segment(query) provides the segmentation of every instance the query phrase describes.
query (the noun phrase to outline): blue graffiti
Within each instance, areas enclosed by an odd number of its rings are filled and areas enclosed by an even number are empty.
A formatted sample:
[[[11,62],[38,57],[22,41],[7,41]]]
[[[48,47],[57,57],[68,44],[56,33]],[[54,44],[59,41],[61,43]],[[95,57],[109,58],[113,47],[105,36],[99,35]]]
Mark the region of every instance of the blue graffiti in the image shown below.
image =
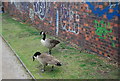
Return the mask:
[[[29,10],[29,3],[27,2],[21,2],[21,10],[25,10],[23,11],[28,12]]]
[[[102,10],[99,9],[101,8],[96,8],[95,10],[95,6],[90,3],[91,2],[86,2],[89,6],[93,13],[99,16],[99,17],[103,15],[103,14],[107,14],[106,15],[109,20],[113,18],[114,16],[118,16],[120,19],[120,13],[119,15],[118,10],[120,10],[119,8],[119,4],[117,3],[114,8],[111,9],[115,10],[111,13],[108,13],[110,8],[110,5],[106,7]]]
[[[28,13],[29,9],[29,2],[14,2],[10,3],[15,5],[15,6],[21,13],[24,12]]]

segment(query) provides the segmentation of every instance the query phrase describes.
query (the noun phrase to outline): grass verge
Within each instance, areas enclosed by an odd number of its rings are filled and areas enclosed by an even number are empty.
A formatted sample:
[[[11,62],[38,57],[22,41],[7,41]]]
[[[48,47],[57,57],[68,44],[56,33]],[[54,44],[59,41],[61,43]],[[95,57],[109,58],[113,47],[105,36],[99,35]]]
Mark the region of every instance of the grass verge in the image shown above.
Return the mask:
[[[20,58],[24,63],[36,79],[118,79],[118,70],[119,70],[114,64],[110,63],[104,58],[96,55],[84,53],[80,53],[79,50],[76,49],[66,45],[66,44],[62,42],[62,43],[52,50],[52,55],[59,59],[63,64],[63,66],[61,67],[55,67],[55,70],[52,72],[50,71],[51,67],[49,66],[47,67],[47,71],[43,73],[41,72],[40,68],[36,68],[41,64],[37,61],[33,62],[31,56],[37,51],[43,52],[47,52],[49,50],[47,49],[41,45],[40,41],[41,37],[40,38],[39,33],[40,31],[29,25],[25,24],[23,24],[13,19],[9,16],[7,14],[3,14],[2,17],[2,34],[4,37],[16,52]],[[49,36],[47,37],[51,37],[51,38],[53,37]]]

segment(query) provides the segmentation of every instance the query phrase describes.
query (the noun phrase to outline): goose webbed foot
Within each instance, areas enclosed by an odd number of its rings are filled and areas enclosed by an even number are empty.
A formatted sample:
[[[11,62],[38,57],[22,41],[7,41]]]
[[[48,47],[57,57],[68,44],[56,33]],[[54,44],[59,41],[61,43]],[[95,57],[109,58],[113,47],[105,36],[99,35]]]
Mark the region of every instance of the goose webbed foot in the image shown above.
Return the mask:
[[[43,69],[41,69],[41,72],[44,73],[46,71]]]
[[[42,73],[46,71],[45,68],[47,64],[45,65],[44,66],[42,70],[41,68]]]

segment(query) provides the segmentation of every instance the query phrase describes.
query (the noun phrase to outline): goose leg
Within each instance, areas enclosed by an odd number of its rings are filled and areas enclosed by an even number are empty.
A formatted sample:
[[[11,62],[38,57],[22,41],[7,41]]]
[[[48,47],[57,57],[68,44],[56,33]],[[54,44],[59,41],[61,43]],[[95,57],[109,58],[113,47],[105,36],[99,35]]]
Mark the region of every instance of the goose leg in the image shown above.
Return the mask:
[[[41,65],[40,65],[35,68],[37,68],[41,67]]]
[[[53,71],[54,70],[54,66],[53,65],[51,71]]]
[[[51,49],[49,49],[49,54],[51,54]]]
[[[42,70],[40,71],[44,72],[45,70],[46,65],[44,65]]]

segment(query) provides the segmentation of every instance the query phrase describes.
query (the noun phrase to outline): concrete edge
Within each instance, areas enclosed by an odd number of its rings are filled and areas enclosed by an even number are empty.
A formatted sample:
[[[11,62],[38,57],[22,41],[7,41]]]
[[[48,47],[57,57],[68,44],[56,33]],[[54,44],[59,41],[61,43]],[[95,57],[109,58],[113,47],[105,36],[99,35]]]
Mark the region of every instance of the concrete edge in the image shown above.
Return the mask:
[[[30,71],[28,70],[26,66],[23,62],[19,57],[17,53],[16,53],[8,42],[3,36],[2,34],[1,36],[2,38],[7,44],[13,52],[14,54],[20,62],[25,69],[32,78],[34,81],[37,81]]]

